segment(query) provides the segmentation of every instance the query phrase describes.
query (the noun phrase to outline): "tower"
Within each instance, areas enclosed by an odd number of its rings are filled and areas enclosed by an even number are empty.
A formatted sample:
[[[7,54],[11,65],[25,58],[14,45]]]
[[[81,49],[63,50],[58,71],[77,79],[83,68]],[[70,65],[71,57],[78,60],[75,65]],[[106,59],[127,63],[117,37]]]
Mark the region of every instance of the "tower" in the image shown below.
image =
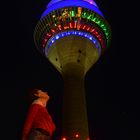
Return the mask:
[[[44,55],[55,68],[59,71],[63,78],[64,82],[64,89],[62,119],[63,132],[62,133],[62,140],[73,140],[77,139],[82,140],[89,140],[89,135],[87,114],[86,105],[85,91],[84,84],[84,79],[87,72],[97,61],[104,51],[110,44],[111,32],[108,22],[105,19],[102,13],[96,4],[93,0],[51,0],[46,9],[42,15],[35,28],[34,35],[34,40],[38,50]]]

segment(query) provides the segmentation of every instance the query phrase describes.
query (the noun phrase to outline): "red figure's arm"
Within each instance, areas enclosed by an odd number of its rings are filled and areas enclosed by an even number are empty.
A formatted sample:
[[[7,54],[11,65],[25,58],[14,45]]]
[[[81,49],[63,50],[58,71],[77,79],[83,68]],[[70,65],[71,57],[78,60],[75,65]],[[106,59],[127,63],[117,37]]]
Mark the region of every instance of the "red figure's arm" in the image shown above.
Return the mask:
[[[56,127],[52,119],[52,118],[48,112],[48,116],[49,122],[48,120],[48,125],[50,129],[50,134],[53,135],[51,134],[55,131]]]
[[[37,104],[32,104],[30,107],[28,112],[27,115],[24,125],[23,129],[22,140],[27,140],[27,138],[29,134],[32,127],[32,124],[36,115],[38,111],[39,107]]]
[[[56,127],[52,119],[53,118],[50,118],[51,126],[51,136],[54,131],[55,131]]]

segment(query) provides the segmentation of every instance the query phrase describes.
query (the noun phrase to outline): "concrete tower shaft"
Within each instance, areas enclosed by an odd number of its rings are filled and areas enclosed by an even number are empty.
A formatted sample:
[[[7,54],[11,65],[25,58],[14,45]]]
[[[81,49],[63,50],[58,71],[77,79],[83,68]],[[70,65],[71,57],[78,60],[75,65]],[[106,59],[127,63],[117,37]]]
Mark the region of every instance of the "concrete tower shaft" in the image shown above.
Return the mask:
[[[111,36],[111,31],[108,23],[103,16],[102,12],[101,12],[96,4],[93,0],[53,0],[46,6],[46,10],[45,10],[36,26],[34,33],[34,38],[37,48],[61,74],[63,78],[64,82],[63,110],[63,119],[62,121],[63,125],[63,129],[62,136],[68,140],[73,140],[77,139],[82,140],[88,140],[89,136],[88,123],[86,105],[86,101],[84,83],[84,78],[88,70],[96,63],[100,56],[109,45]]]
[[[67,72],[66,71],[68,68],[73,74],[78,70],[70,70],[72,67],[72,65],[76,65],[82,68],[83,75],[83,77],[90,68],[98,59],[100,55],[101,49],[101,47],[98,41],[96,39],[96,45],[95,45],[89,40],[83,37],[81,37],[74,35],[70,35],[72,36],[67,36],[60,39],[56,41],[53,44],[48,50],[46,47],[46,53],[47,57],[49,60],[62,75]],[[75,34],[77,32],[75,31],[71,31]],[[97,46],[98,48],[95,47]],[[79,31],[78,33],[80,33]]]

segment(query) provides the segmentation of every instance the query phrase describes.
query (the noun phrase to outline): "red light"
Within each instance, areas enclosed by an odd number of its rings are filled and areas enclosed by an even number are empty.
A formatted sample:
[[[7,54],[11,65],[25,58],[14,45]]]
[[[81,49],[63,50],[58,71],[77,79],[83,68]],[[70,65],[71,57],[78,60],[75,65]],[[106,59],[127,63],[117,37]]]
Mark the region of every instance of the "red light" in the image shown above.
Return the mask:
[[[44,40],[45,44],[47,41],[46,37]]]
[[[59,30],[63,30],[62,29],[61,25],[58,25]]]
[[[90,27],[86,27],[88,28],[85,30],[89,31],[90,29]]]
[[[47,37],[51,37],[51,34],[47,33],[46,37],[47,35]]]
[[[68,29],[69,28],[66,24],[64,27],[64,29]]]
[[[70,28],[73,28],[71,21],[69,24]]]
[[[51,29],[52,33],[53,33],[57,32],[53,29]]]
[[[95,29],[93,29],[92,28],[91,33],[95,31]]]
[[[77,24],[77,29],[80,30],[81,25],[79,21]]]
[[[96,30],[95,35],[98,35],[98,32]]]
[[[64,138],[63,136],[62,140],[66,140],[65,136]]]
[[[79,134],[76,134],[75,137],[78,138],[79,138]]]
[[[74,23],[74,28],[76,28],[77,24],[76,20]]]
[[[86,25],[84,25],[83,28],[84,30],[86,27]]]

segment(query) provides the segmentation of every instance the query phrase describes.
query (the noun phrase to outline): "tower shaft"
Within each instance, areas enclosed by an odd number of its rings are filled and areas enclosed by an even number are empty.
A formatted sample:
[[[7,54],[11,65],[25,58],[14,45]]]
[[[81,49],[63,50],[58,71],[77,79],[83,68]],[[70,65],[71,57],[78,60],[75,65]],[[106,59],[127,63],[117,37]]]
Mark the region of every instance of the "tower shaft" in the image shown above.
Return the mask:
[[[50,49],[48,56],[49,61],[53,63],[56,68],[61,72],[64,82],[64,93],[63,97],[62,124],[62,137],[66,138],[66,140],[74,140],[78,138],[80,140],[87,140],[89,137],[87,110],[86,102],[85,85],[84,80],[86,72],[90,68],[91,64],[95,63],[97,60],[99,56],[99,49],[89,40],[76,36],[67,36],[69,37],[62,38],[56,41]]]
[[[80,137],[78,138],[81,140],[85,140],[87,139],[89,135],[88,126],[87,112],[86,107],[86,101],[84,83],[84,68],[81,68],[81,66],[77,64],[73,63],[73,64],[70,63],[63,67],[63,71],[64,87],[63,106],[63,118],[62,122],[63,126],[63,136],[71,140],[75,140],[76,135]]]

